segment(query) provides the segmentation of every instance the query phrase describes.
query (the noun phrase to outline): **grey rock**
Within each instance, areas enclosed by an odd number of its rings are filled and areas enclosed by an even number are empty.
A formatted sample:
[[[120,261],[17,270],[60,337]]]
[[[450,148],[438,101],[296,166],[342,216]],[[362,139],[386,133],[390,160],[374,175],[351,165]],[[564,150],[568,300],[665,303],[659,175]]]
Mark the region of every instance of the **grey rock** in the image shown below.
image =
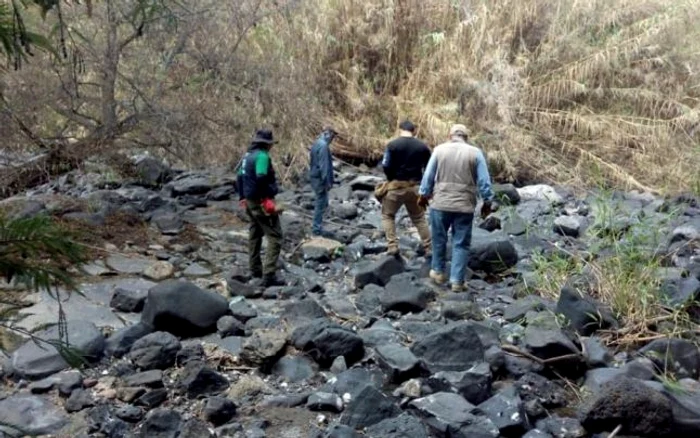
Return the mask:
[[[374,262],[365,262],[358,265],[355,270],[354,284],[356,288],[360,289],[370,284],[375,284],[382,287],[389,283],[390,279],[395,275],[405,272],[406,268],[404,262],[399,258],[391,256],[385,256]]]
[[[310,394],[306,393],[300,394],[290,394],[275,396],[271,396],[264,399],[261,403],[261,407],[271,407],[292,408],[300,406],[306,403]]]
[[[327,434],[323,438],[362,438],[362,435],[358,434],[355,430],[348,426],[344,425],[335,425],[330,427]]]
[[[465,371],[450,371],[437,373],[429,378],[426,383],[436,392],[454,392],[460,395],[469,402],[476,405],[485,401],[491,396],[491,392],[493,377],[489,363],[480,363]]]
[[[662,281],[660,293],[669,305],[676,307],[685,305],[700,298],[700,279],[693,277],[688,277],[690,278],[669,279]]]
[[[399,344],[387,344],[376,347],[376,356],[379,364],[389,376],[389,380],[394,383],[401,383],[409,379],[420,376],[425,373],[425,369],[422,365],[421,361],[412,353],[410,349]]]
[[[379,298],[384,312],[395,311],[403,313],[418,313],[426,309],[429,301],[434,298],[434,292],[423,284],[418,283],[412,274],[399,274],[392,277]]]
[[[214,434],[209,428],[207,424],[203,421],[197,418],[191,418],[184,423],[181,427],[177,438],[215,438]]]
[[[521,199],[520,195],[518,191],[514,185],[510,184],[493,184],[493,190],[497,200],[501,203],[505,205],[515,205],[519,203]]]
[[[112,333],[106,341],[106,346],[105,351],[106,355],[116,357],[122,357],[130,351],[134,343],[146,335],[153,333],[153,328],[140,322],[131,326],[123,328]]]
[[[599,393],[581,410],[580,417],[582,424],[588,432],[600,432],[611,431],[622,424],[622,434],[650,437],[655,436],[664,436],[670,432],[673,421],[673,413],[670,402],[661,394],[645,386],[638,380],[624,377],[620,377],[604,385]]]
[[[582,438],[588,436],[588,432],[577,419],[571,418],[561,417],[557,415],[553,415],[537,422],[536,427],[540,430],[549,434],[555,438]]]
[[[571,327],[584,336],[588,336],[600,329],[604,329],[613,328],[618,326],[617,322],[610,311],[592,298],[588,296],[580,294],[570,287],[564,287],[561,291],[559,300],[556,308],[556,312],[565,316]]]
[[[58,350],[52,345],[42,342],[38,344],[33,341],[28,341],[13,353],[11,357],[11,366],[15,373],[24,378],[31,379],[40,379],[69,368],[69,365]],[[105,338],[98,328],[92,323],[85,321],[69,321],[66,326],[68,346],[80,352],[84,359],[91,363],[102,357],[105,346]],[[35,334],[37,338],[46,341],[61,341],[58,325]]]
[[[544,413],[564,406],[567,402],[567,395],[563,388],[539,374],[528,372],[522,376],[515,382],[514,386],[521,398],[526,404],[527,412],[530,417],[537,417]]]
[[[515,323],[525,319],[526,313],[533,311],[546,311],[553,307],[551,304],[544,299],[536,295],[530,295],[517,300],[512,303],[505,309],[504,318],[507,321]]]
[[[212,275],[212,271],[211,270],[196,263],[192,263],[184,270],[183,274],[188,277],[204,277]]]
[[[215,426],[220,426],[228,422],[236,415],[237,407],[234,402],[224,397],[210,397],[206,399],[203,411],[204,418]]]
[[[587,364],[591,367],[604,367],[609,366],[612,362],[613,357],[609,350],[605,347],[600,339],[593,337],[588,338],[584,338],[582,343],[583,343],[584,356]]]
[[[424,425],[414,416],[407,413],[403,413],[397,417],[385,420],[369,427],[366,431],[368,438],[428,438],[429,434]]]
[[[228,303],[224,297],[216,293],[203,290],[191,283],[174,280],[169,280],[156,286],[149,291],[148,297],[143,311],[141,321],[158,330],[166,331],[179,336],[193,337],[210,333],[215,331],[217,320],[228,312]]]
[[[271,370],[273,374],[281,377],[286,381],[295,383],[304,381],[310,379],[315,375],[314,364],[304,357],[290,356],[285,356],[275,363]]]
[[[334,381],[322,389],[326,392],[331,391],[339,395],[343,396],[347,393],[355,400],[366,386],[371,386],[377,388],[383,387],[384,383],[384,376],[379,370],[370,370],[363,368],[358,367],[351,368],[344,372],[337,375]]]
[[[162,369],[166,369],[175,364],[176,355],[181,348],[181,345],[177,338],[166,332],[155,332],[141,338],[133,344],[128,356],[137,367],[143,370]]]
[[[152,262],[151,260],[139,257],[128,257],[120,255],[112,255],[107,258],[105,262],[108,267],[121,274],[126,274],[137,275],[142,273]]]
[[[555,233],[565,236],[577,238],[581,235],[582,224],[580,219],[572,216],[558,216],[554,221],[553,229]]]
[[[167,185],[171,189],[172,196],[177,197],[185,195],[200,195],[208,193],[212,188],[212,184],[209,178],[205,175],[189,175],[173,181]]]
[[[488,273],[499,273],[509,269],[517,264],[518,260],[518,255],[517,251],[511,242],[507,240],[491,240],[491,241],[474,244],[470,250],[470,255],[468,264],[469,268],[475,271],[482,271]]]
[[[351,365],[360,360],[364,354],[364,344],[362,339],[351,330],[324,319],[317,319],[294,330],[291,341],[295,348],[307,353],[320,365],[325,368],[329,367],[335,358],[343,355],[347,364]]]
[[[477,303],[468,301],[444,301],[441,313],[446,319],[455,321],[466,320],[480,321],[484,319],[484,313]]]
[[[236,297],[230,301],[228,306],[231,313],[233,317],[245,324],[249,320],[258,316],[258,312],[245,298],[241,297]]]
[[[382,179],[378,177],[369,175],[364,175],[354,178],[349,184],[350,188],[354,191],[368,191],[373,192],[376,186],[377,185],[382,182]]]
[[[694,344],[686,340],[680,339],[660,339],[652,342],[641,349],[639,353],[653,361],[657,368],[662,373],[671,373],[678,378],[690,377],[696,379],[700,376],[700,349]]]
[[[140,433],[140,438],[177,438],[182,420],[181,415],[177,412],[172,410],[159,408],[149,412],[142,426]]]
[[[39,396],[19,394],[8,397],[0,401],[0,424],[13,429],[24,434],[33,436],[55,434],[61,430],[68,422],[68,418],[54,405],[48,400]]]
[[[242,322],[230,315],[225,315],[220,318],[217,322],[217,333],[223,338],[231,336],[242,336],[245,332],[245,327]]]
[[[229,291],[232,296],[240,296],[251,299],[261,297],[263,293],[261,289],[252,286],[244,283],[237,279],[231,278],[227,276],[226,279],[227,287]]]
[[[322,411],[340,413],[343,408],[343,401],[339,396],[333,393],[317,392],[310,395],[306,404],[307,409],[314,411]]]
[[[206,360],[205,353],[203,345],[199,343],[195,343],[187,342],[180,351],[179,350],[176,356],[176,365],[182,367],[186,365],[191,362],[202,362]],[[216,344],[216,341],[212,341],[212,342]]]
[[[471,437],[491,437],[495,438],[499,436],[498,429],[490,420],[484,417],[478,417],[471,413],[475,407],[460,396],[456,394],[442,392],[412,401],[409,405],[432,431],[436,436],[445,438],[452,437],[466,438]]]
[[[183,231],[185,224],[180,214],[166,211],[157,211],[151,218],[151,222],[154,223],[160,232],[165,235],[176,235]]]
[[[143,419],[144,413],[142,409],[138,407],[131,405],[125,405],[117,409],[116,409],[114,413],[116,417],[126,422],[131,423],[137,423]]]
[[[464,371],[478,363],[484,361],[484,346],[473,323],[460,323],[438,331],[420,340],[412,346],[411,350],[418,358],[422,359],[431,372],[448,371]]]
[[[347,366],[345,359],[343,356],[338,356],[333,362],[331,365],[329,370],[333,373],[336,374],[342,373],[348,369]]]
[[[81,388],[83,384],[83,376],[78,370],[72,370],[68,371],[64,371],[33,383],[28,387],[33,394],[40,394],[48,392],[57,387],[60,395],[68,397],[76,389]]]
[[[514,387],[508,387],[491,398],[484,402],[478,405],[479,410],[485,414],[494,424],[499,429],[501,434],[505,436],[518,436],[524,434],[528,427],[528,421],[523,402],[517,391]]]
[[[529,431],[521,438],[553,438],[553,436],[548,433],[545,432],[538,429],[533,429]]]
[[[536,356],[542,359],[549,359],[562,356],[579,353],[578,349],[568,337],[560,330],[549,328],[542,328],[530,325],[526,328],[524,340],[524,344],[529,351]]]
[[[298,301],[294,301],[286,305],[285,306],[282,313],[282,318],[287,321],[293,323],[299,323],[306,322],[320,318],[325,318],[327,315],[325,310],[312,298],[307,298]]]
[[[158,369],[155,369],[131,375],[124,377],[124,385],[131,387],[139,387],[141,386],[153,388],[158,388],[163,387],[163,375],[162,371]]]
[[[646,385],[664,395],[669,401],[672,407],[673,415],[672,436],[696,436],[700,430],[700,396],[700,385],[696,380],[688,379],[682,379],[677,382],[679,387],[675,388],[669,388],[658,382],[645,382]]]
[[[528,224],[523,217],[516,213],[512,213],[505,218],[502,223],[502,230],[506,235],[519,236],[526,234],[528,229]]]
[[[150,157],[144,157],[135,162],[134,166],[136,173],[138,183],[147,187],[155,187],[168,182],[172,179],[172,172],[169,168],[159,161]]]
[[[110,406],[106,404],[100,404],[88,411],[86,416],[87,418],[88,432],[95,434],[99,434],[111,438],[127,438],[130,427],[128,424],[117,417]]]
[[[261,367],[266,370],[275,363],[282,354],[287,344],[287,339],[284,333],[274,329],[260,329],[254,331],[252,335],[244,341],[241,355],[241,359],[250,364]]]
[[[140,312],[143,308],[148,292],[143,290],[126,289],[121,287],[117,287],[114,292],[109,306],[119,311],[126,312]]]
[[[152,409],[159,406],[165,402],[168,397],[168,391],[164,388],[158,388],[147,392],[137,398],[134,402],[137,405],[146,407],[148,409]]]
[[[342,219],[350,220],[358,217],[358,210],[357,206],[351,203],[344,203],[333,206],[332,210],[334,214],[338,217]]]
[[[350,402],[347,406],[340,421],[343,424],[358,429],[366,428],[387,419],[395,417],[399,415],[402,411],[392,401],[373,386],[364,386]]]
[[[66,401],[65,406],[64,406],[67,412],[72,413],[77,412],[95,405],[95,401],[91,394],[87,391],[82,389],[78,389],[74,391]]]

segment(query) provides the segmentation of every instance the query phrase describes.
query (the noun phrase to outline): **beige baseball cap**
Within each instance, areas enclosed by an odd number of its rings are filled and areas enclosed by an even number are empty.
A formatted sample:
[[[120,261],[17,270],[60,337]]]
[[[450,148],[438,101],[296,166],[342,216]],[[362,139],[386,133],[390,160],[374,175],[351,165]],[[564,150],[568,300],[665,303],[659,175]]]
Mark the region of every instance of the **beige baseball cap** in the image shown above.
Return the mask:
[[[451,136],[455,135],[468,136],[468,131],[465,125],[461,124],[455,124],[450,127],[449,135]]]

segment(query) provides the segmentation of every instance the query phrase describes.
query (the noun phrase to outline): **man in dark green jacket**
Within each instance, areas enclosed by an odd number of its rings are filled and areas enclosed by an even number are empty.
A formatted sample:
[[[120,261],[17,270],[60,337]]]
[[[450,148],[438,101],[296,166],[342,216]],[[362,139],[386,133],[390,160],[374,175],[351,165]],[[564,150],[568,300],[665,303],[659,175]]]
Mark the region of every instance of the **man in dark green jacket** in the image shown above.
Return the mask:
[[[247,152],[241,161],[237,175],[237,180],[240,202],[250,219],[249,238],[249,267],[254,278],[262,277],[264,287],[284,285],[284,281],[280,280],[276,275],[277,265],[281,250],[283,235],[278,211],[274,199],[278,192],[278,187],[274,168],[270,159],[269,150],[275,143],[271,130],[258,130]],[[265,235],[268,243],[264,266],[261,259],[262,240]]]

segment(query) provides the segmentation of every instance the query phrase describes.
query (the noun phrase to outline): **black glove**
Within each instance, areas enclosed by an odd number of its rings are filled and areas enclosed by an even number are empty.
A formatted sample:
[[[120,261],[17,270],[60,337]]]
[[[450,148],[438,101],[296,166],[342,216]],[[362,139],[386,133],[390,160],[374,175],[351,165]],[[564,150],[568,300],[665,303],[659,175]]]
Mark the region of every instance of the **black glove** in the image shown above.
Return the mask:
[[[417,202],[418,206],[424,209],[425,209],[428,207],[429,203],[429,198],[421,195],[419,195]]]

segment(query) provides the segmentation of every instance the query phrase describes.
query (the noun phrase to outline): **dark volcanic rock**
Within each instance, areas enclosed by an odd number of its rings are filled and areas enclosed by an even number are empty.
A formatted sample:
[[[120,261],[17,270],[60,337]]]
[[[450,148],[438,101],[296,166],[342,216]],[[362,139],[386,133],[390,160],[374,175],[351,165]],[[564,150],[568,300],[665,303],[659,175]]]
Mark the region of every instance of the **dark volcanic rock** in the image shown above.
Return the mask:
[[[378,363],[387,373],[391,382],[396,383],[400,383],[411,378],[420,376],[426,372],[420,360],[412,353],[410,349],[399,344],[386,344],[377,347],[376,350]]]
[[[436,392],[454,392],[459,394],[472,404],[479,404],[491,397],[491,391],[493,378],[490,367],[488,363],[481,363],[465,371],[450,371],[440,372],[427,379],[427,384]]]
[[[622,434],[650,437],[664,436],[670,432],[673,421],[673,414],[670,402],[664,396],[643,384],[639,380],[621,377],[604,385],[599,393],[582,409],[580,417],[583,426],[590,432],[600,432],[611,431],[622,424]]]
[[[241,359],[250,364],[261,367],[266,371],[272,366],[283,353],[287,343],[287,339],[285,335],[279,331],[274,329],[260,329],[254,331],[252,335],[244,341],[241,355]]]
[[[143,370],[160,369],[166,369],[174,365],[177,353],[181,349],[181,345],[177,338],[166,332],[155,332],[140,339],[134,343],[128,356],[138,368]]]
[[[687,340],[679,339],[660,339],[652,342],[641,349],[639,353],[653,361],[660,373],[665,373],[670,372],[677,378],[683,378],[688,377],[696,379],[700,376],[700,349],[695,345]]]
[[[153,328],[141,322],[135,324],[118,330],[111,334],[106,343],[105,353],[109,356],[113,356],[119,358],[123,356],[129,352],[136,341],[149,334],[153,333]]]
[[[271,372],[276,375],[281,377],[290,382],[300,382],[309,379],[315,375],[314,364],[304,357],[286,356],[280,359],[272,368]]]
[[[426,309],[429,301],[434,298],[434,292],[424,285],[416,281],[415,277],[411,274],[400,274],[392,277],[385,289],[380,295],[380,302],[384,312],[396,311],[403,313],[407,313],[411,312],[418,313]]]
[[[367,428],[366,433],[368,438],[429,438],[428,432],[419,419],[412,415],[405,413],[397,417],[385,420]]]
[[[411,347],[411,351],[419,358],[423,360],[431,372],[448,371],[463,371],[484,360],[484,347],[476,329],[472,323],[461,323],[433,333],[417,342]]]
[[[364,354],[364,344],[361,338],[353,331],[324,319],[318,319],[294,330],[291,340],[295,347],[307,353],[324,368],[329,367],[337,356],[344,356],[347,364],[351,365],[360,360]]]
[[[523,402],[515,388],[509,387],[478,406],[479,410],[483,412],[499,429],[501,434],[505,436],[521,436],[527,429],[528,423]]]
[[[345,410],[341,419],[341,423],[357,429],[367,428],[384,420],[398,416],[401,412],[400,408],[377,389],[372,386],[365,386],[351,401]]]
[[[618,324],[610,311],[597,302],[592,298],[581,294],[569,287],[564,287],[561,291],[559,300],[556,308],[556,312],[565,316],[571,327],[584,336],[588,336],[600,329],[607,329],[613,327],[617,327]]]
[[[312,411],[341,412],[343,408],[343,401],[339,396],[333,393],[318,392],[310,395],[306,404],[307,409]]]
[[[143,308],[144,303],[148,294],[147,291],[139,290],[135,290],[118,287],[114,292],[110,304],[111,307],[119,311],[126,312],[140,312]]]
[[[223,338],[230,336],[241,336],[245,334],[245,327],[242,322],[230,315],[226,315],[217,320],[217,333]]]
[[[203,290],[191,283],[175,280],[168,280],[156,286],[149,291],[147,300],[142,315],[142,321],[160,331],[166,331],[182,337],[194,337],[207,334],[215,331],[217,320],[228,312],[228,303],[224,297],[216,293]]]
[[[375,284],[381,286],[388,284],[392,276],[405,272],[406,268],[402,260],[396,257],[390,256],[386,256],[374,262],[366,262],[357,266],[355,274],[355,279],[354,283],[356,288],[362,288],[370,284]]]
[[[497,273],[502,272],[516,265],[518,261],[518,254],[515,248],[511,242],[507,240],[496,240],[474,245],[470,250],[469,264],[469,268],[475,271],[483,271],[489,273]]]
[[[142,426],[140,433],[140,438],[177,438],[182,418],[178,412],[172,410],[159,408],[151,411],[147,416]]]
[[[237,407],[232,401],[224,397],[209,397],[206,401],[203,411],[204,418],[215,426],[219,426],[225,424],[236,415]]]
[[[427,426],[431,428],[435,436],[445,438],[466,438],[473,437],[484,438],[488,437],[497,438],[499,434],[498,429],[488,418],[472,414],[474,406],[456,394],[442,392],[415,400],[410,403],[411,408],[421,417]]]

